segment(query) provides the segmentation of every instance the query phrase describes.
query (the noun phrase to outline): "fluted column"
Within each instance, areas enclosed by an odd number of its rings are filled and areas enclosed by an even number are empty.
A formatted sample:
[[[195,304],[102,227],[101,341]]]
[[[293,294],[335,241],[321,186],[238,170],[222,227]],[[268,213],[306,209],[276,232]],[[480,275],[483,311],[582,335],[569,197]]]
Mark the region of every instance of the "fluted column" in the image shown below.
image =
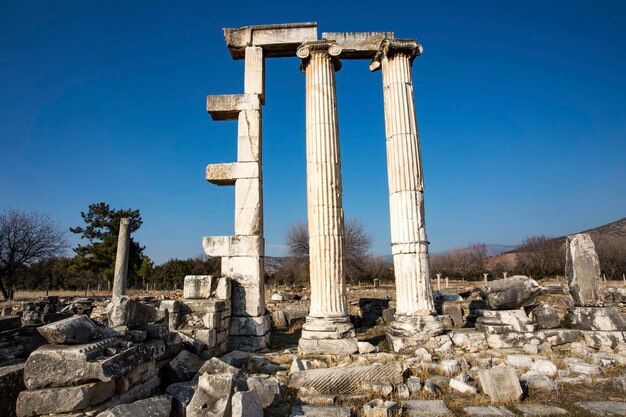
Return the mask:
[[[299,345],[303,353],[318,353],[353,352],[356,348],[353,329],[348,319],[344,272],[344,223],[342,202],[341,164],[340,159],[335,80],[335,71],[341,67],[337,57],[342,49],[333,42],[317,41],[304,43],[297,51],[297,56],[303,60],[301,68],[306,73],[306,148],[307,170],[307,197],[311,293],[310,310]]]
[[[413,86],[411,73],[413,59],[422,52],[421,46],[415,40],[387,39],[382,42],[381,47],[370,67],[373,71],[382,68],[386,137],[391,233],[391,240],[397,297],[396,316],[396,331],[400,327],[408,333],[417,332],[416,338],[422,330],[429,334],[441,332],[441,325],[436,316],[429,270],[428,243],[425,227],[424,212],[424,184],[415,112]]]

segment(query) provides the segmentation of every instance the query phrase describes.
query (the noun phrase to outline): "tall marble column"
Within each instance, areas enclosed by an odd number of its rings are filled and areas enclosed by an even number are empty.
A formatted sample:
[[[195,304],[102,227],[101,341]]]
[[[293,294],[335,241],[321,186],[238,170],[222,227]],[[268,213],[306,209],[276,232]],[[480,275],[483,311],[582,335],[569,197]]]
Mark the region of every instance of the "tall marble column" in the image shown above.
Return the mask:
[[[128,262],[130,246],[130,222],[129,218],[120,218],[120,227],[119,231],[114,274],[113,290],[112,295],[114,297],[119,297],[126,294],[127,278]]]
[[[385,39],[370,66],[372,72],[382,67],[386,137],[392,251],[394,264],[397,303],[395,320],[388,328],[387,337],[396,351],[412,351],[423,341],[443,332],[443,326],[435,311],[429,269],[428,242],[425,229],[424,210],[424,184],[415,111],[411,68],[414,58],[421,53],[422,47],[415,40],[395,39]]]
[[[335,71],[341,67],[338,57],[342,50],[335,42],[314,41],[302,44],[297,51],[297,56],[302,59],[301,69],[306,75],[306,148],[307,170],[307,196],[311,292],[310,309],[299,343],[300,352],[307,354],[330,353],[352,353],[358,350],[353,327],[349,320],[345,290],[344,263],[344,223],[342,203],[341,164],[340,158],[335,77]]]

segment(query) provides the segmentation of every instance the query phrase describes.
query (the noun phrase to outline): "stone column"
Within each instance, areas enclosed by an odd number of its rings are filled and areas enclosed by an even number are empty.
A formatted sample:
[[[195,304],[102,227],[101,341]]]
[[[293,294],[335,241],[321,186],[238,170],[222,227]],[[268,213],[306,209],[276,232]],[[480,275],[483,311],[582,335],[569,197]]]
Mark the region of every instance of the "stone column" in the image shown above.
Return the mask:
[[[390,206],[391,240],[397,297],[396,318],[389,327],[387,336],[396,351],[409,351],[414,349],[419,342],[441,333],[444,327],[436,314],[429,272],[428,240],[426,235],[424,213],[424,184],[415,111],[411,68],[413,59],[422,52],[422,47],[415,40],[395,39],[385,39],[370,66],[372,72],[382,67],[388,170],[388,179]]]
[[[310,311],[303,329],[299,345],[300,351],[305,354],[328,353],[352,353],[358,351],[354,330],[347,313],[344,270],[344,223],[342,203],[342,191],[335,79],[335,72],[341,65],[337,58],[342,49],[334,42],[316,41],[302,44],[297,51],[297,56],[302,59],[301,69],[306,75],[306,148],[307,170],[307,195],[310,271],[311,290]]]
[[[128,262],[130,246],[130,220],[127,218],[120,218],[120,227],[118,236],[118,240],[116,258],[112,296],[115,297],[119,297],[126,294],[127,276]]]

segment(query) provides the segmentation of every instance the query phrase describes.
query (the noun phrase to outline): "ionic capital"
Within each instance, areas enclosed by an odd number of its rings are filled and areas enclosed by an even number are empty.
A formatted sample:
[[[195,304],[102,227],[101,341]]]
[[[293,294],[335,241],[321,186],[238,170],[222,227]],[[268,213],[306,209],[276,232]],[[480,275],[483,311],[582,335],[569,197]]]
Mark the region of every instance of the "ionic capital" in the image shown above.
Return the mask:
[[[300,68],[303,73],[310,58],[313,54],[319,54],[328,56],[331,60],[334,66],[335,71],[339,71],[341,68],[341,63],[338,58],[342,51],[341,47],[335,41],[312,41],[304,43],[298,47],[296,54],[302,61]]]
[[[383,58],[388,58],[400,54],[407,56],[411,62],[423,52],[423,48],[415,39],[384,39],[370,65],[370,70],[375,71],[381,68],[381,62]]]

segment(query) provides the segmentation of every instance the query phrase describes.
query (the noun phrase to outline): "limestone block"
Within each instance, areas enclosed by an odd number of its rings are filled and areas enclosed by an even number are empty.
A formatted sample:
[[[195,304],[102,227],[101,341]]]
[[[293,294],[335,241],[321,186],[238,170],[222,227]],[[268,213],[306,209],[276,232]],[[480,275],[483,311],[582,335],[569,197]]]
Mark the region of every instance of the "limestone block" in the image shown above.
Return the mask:
[[[479,370],[479,379],[483,392],[491,398],[492,403],[515,401],[522,397],[523,392],[514,368],[498,367],[487,369]]]
[[[232,290],[232,316],[248,316],[257,317],[262,315],[265,309],[263,288],[261,285],[251,284],[242,284],[234,280]]]
[[[135,299],[125,296],[120,297],[114,297],[107,307],[107,314],[110,327],[124,326],[135,327],[150,323],[157,320],[157,312],[156,308],[145,304]]]
[[[244,110],[239,113],[238,122],[238,133],[237,160],[240,162],[260,162],[262,155],[261,147],[262,145],[262,119],[260,110]]]
[[[549,329],[556,328],[560,327],[560,323],[558,315],[556,309],[552,306],[548,304],[540,304],[532,309],[531,313],[531,317],[534,322],[538,324],[538,329]]]
[[[497,334],[513,332],[532,332],[537,329],[537,325],[533,323],[527,315],[524,310],[481,310],[481,315],[476,321],[476,328],[484,333],[493,334]]]
[[[446,406],[443,400],[411,400],[409,401],[405,401],[403,405],[403,416],[413,417],[432,416],[443,416],[454,415]]]
[[[471,417],[515,417],[515,413],[502,406],[469,406],[462,409]]]
[[[254,390],[250,391],[240,391],[235,393],[232,398],[232,417],[263,417],[263,408],[258,393]]]
[[[136,401],[131,404],[123,404],[115,407],[97,415],[101,417],[166,417],[170,415],[172,404],[172,398],[168,395],[162,395],[141,400]]]
[[[528,277],[519,275],[500,280],[496,280],[483,284],[482,290],[486,302],[490,309],[501,310],[509,310],[532,304],[540,292],[540,286],[536,281]]]
[[[377,351],[377,347],[368,342],[357,342],[358,350],[360,354],[364,354],[373,353]]]
[[[372,59],[376,54],[380,47],[381,43],[384,39],[394,39],[394,32],[325,32],[321,34],[323,40],[331,40],[337,42],[341,47],[340,59]]]
[[[546,391],[553,391],[557,390],[557,384],[548,377],[540,372],[531,370],[522,375],[520,379],[523,381],[525,381],[528,388],[537,390]]]
[[[571,295],[574,301],[574,306],[599,306],[603,305],[603,301],[600,288],[601,276],[600,265],[597,253],[593,242],[588,234],[577,234],[568,236],[567,240],[566,263],[565,271]]]
[[[382,383],[394,385],[403,383],[402,366],[398,363],[394,362],[389,364],[379,365],[354,366],[317,369],[312,369],[299,372],[290,375],[289,386],[296,388],[312,388],[321,394],[350,394],[358,391],[363,381],[367,381],[371,383]]]
[[[0,394],[0,410],[6,413],[6,417],[15,417],[15,411],[16,403],[19,393],[25,389],[23,380],[24,368],[24,363],[1,367],[0,368]]]
[[[507,364],[516,368],[529,368],[533,365],[534,361],[532,357],[528,355],[516,354],[509,354],[506,358],[506,362]]]
[[[451,388],[463,394],[468,394],[473,395],[477,394],[477,389],[472,386],[462,381],[452,378],[454,379],[450,379],[449,384],[450,388]]]
[[[5,316],[1,316],[0,319],[0,332],[1,332],[18,328],[21,326],[21,320],[19,316],[14,316],[9,315]]]
[[[255,375],[251,375],[247,380],[248,388],[257,392],[261,403],[264,409],[278,404],[282,399],[284,395],[285,389],[284,385],[278,381],[275,377],[271,377],[267,375],[259,374]]]
[[[235,162],[233,163],[228,163],[208,164],[206,170],[206,180],[211,183],[220,186],[231,186],[235,185],[237,180],[248,178],[259,178],[260,174],[260,166],[259,162]]]
[[[587,401],[585,402],[577,402],[576,405],[582,408],[595,414],[602,415],[626,415],[626,402],[599,401]]]
[[[231,336],[232,347],[239,350],[251,352],[258,351],[268,348],[270,345],[270,332],[262,336]]]
[[[517,410],[521,413],[523,417],[540,416],[547,416],[566,415],[569,413],[565,410],[551,405],[535,404],[525,404],[521,405],[517,405]]]
[[[40,334],[50,343],[62,344],[69,343],[86,343],[96,338],[100,333],[100,329],[85,315],[71,317],[66,319],[42,326],[37,329]]]
[[[363,414],[367,417],[396,417],[400,415],[400,409],[397,403],[392,401],[385,401],[381,399],[376,399],[366,403],[363,407]]]
[[[225,300],[230,301],[231,297],[231,279],[228,277],[218,277],[214,294],[214,298],[221,300]]]
[[[126,392],[119,393],[115,395],[110,399],[103,403],[95,407],[91,407],[90,413],[96,414],[121,404],[126,404],[149,397],[155,393],[160,383],[160,378],[155,375],[148,380],[131,388]]]
[[[261,236],[211,236],[203,238],[203,247],[206,254],[212,257],[260,257],[264,256],[264,238]]]
[[[230,334],[234,336],[262,336],[268,333],[271,328],[271,323],[269,314],[257,317],[232,317],[231,320]]]
[[[244,93],[249,94],[257,94],[260,98],[261,104],[265,104],[265,61],[263,57],[263,48],[256,46],[247,46],[245,49],[244,82]]]
[[[568,312],[568,316],[572,324],[572,328],[582,330],[609,331],[626,331],[626,315],[623,314],[618,307],[574,307]]]
[[[187,417],[204,417],[202,416],[229,417],[231,414],[231,397],[233,393],[234,385],[234,379],[233,375],[229,373],[205,374],[200,375],[198,382],[198,386],[187,408]]]
[[[260,178],[242,178],[237,180],[235,190],[235,235],[257,235],[261,236],[263,231],[262,204],[262,182]]]
[[[18,398],[16,412],[18,417],[57,413],[66,413],[81,410],[92,405],[98,404],[113,396],[115,392],[116,385],[114,381],[109,381],[105,382],[94,382],[76,386],[22,391]]]
[[[259,256],[238,256],[236,257],[226,257],[222,258],[222,274],[234,280],[241,285],[259,285],[263,283],[264,271],[263,258]]]
[[[169,367],[180,381],[187,381],[193,378],[198,371],[203,366],[204,361],[197,356],[183,349],[179,354],[168,363]]]
[[[296,50],[303,42],[317,39],[317,24],[313,22],[307,23],[299,23],[268,25],[247,26],[235,29],[231,28],[224,29],[225,41],[233,59],[244,59],[247,46],[259,46],[263,48],[265,57],[273,58],[278,57],[295,56]]]
[[[211,297],[212,293],[214,277],[213,275],[189,275],[184,278],[183,298],[188,299],[207,299]]]
[[[197,380],[190,381],[171,384],[166,388],[166,393],[172,397],[173,416],[182,417],[186,415],[186,409],[192,398],[197,387]]]
[[[351,417],[352,413],[350,408],[346,407],[317,406],[302,405],[294,405],[290,412],[289,417]]]
[[[245,110],[260,110],[260,103],[259,96],[255,94],[235,94],[233,95],[213,95],[207,96],[207,111],[213,120],[236,120],[240,111]]]
[[[207,313],[216,312],[223,312],[224,315],[228,315],[228,307],[227,300],[205,299],[184,299],[183,302],[183,312],[187,314],[190,313],[194,313],[199,315],[203,315]]]

